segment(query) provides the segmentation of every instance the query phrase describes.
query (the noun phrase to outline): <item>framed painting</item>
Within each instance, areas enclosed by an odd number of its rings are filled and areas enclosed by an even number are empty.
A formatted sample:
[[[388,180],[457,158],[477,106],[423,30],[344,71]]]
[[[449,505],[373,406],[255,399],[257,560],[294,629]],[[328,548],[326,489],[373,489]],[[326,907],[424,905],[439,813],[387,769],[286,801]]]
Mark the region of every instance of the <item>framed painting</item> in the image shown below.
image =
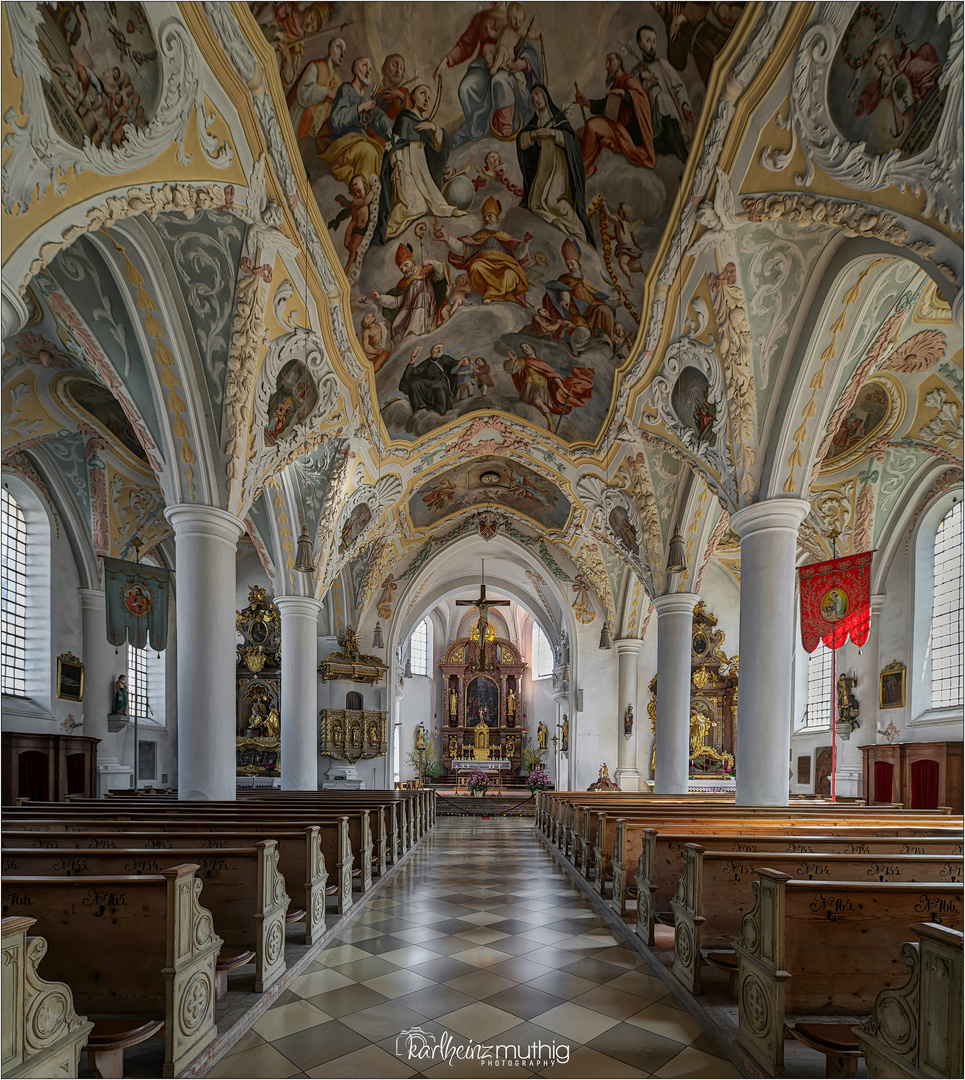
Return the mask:
[[[884,667],[880,673],[880,681],[879,704],[881,709],[902,708],[905,704],[905,677],[906,669],[904,664],[896,661]]]
[[[70,653],[66,653],[58,656],[57,689],[57,697],[63,699],[77,701],[83,700],[84,665],[79,658]]]

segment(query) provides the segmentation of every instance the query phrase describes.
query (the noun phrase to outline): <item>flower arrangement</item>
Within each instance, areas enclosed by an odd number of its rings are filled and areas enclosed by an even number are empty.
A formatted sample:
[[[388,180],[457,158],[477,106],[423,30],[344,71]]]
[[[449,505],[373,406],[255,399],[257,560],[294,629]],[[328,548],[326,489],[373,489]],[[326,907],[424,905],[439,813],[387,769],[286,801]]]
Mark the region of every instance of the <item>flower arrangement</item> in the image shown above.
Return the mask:
[[[467,785],[470,791],[484,793],[491,785],[491,781],[488,774],[479,770],[474,770],[468,777]]]
[[[534,767],[527,777],[527,785],[534,794],[538,790],[544,790],[550,786],[550,780],[545,768],[542,764]]]

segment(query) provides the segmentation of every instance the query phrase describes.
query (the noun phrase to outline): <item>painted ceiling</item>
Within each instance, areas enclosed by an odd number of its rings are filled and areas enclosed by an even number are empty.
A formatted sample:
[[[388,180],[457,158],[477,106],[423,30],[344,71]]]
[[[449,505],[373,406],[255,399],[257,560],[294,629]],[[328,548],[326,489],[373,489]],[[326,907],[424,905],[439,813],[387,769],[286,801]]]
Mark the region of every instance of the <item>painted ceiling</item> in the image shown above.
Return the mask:
[[[813,512],[801,530],[801,559],[824,558],[833,528],[843,549],[899,543],[935,493],[961,483],[962,426],[962,275],[962,10],[949,4],[298,3],[234,5],[20,4],[3,9],[4,143],[4,301],[27,306],[24,325],[3,341],[4,462],[71,503],[100,553],[127,554],[136,529],[166,545],[165,504],[202,501],[239,516],[276,591],[295,590],[294,546],[303,525],[316,545],[315,587],[344,621],[413,613],[480,543],[522,559],[532,609],[642,633],[650,597],[667,589],[666,544],[680,527],[690,569],[678,585],[695,589],[713,559],[738,578],[739,545],[727,526],[731,513],[762,498],[810,497]]]

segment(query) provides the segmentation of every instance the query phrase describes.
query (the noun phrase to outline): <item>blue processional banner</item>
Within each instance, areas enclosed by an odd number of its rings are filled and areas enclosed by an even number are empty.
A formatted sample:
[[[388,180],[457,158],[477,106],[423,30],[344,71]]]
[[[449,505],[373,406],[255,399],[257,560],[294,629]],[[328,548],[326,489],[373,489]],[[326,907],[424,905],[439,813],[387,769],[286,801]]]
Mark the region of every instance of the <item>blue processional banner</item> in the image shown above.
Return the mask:
[[[151,647],[160,652],[166,647],[170,570],[104,557],[108,641],[118,647],[128,639],[135,648],[145,648],[150,635]]]

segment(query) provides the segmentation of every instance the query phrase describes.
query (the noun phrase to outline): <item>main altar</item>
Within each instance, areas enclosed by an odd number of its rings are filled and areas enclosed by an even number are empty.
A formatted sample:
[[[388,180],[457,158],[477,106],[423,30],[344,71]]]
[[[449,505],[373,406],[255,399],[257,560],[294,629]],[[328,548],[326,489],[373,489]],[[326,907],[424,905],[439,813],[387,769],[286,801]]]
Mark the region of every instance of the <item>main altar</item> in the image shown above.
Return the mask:
[[[482,619],[475,623],[470,636],[454,640],[446,649],[439,666],[443,675],[444,693],[444,722],[441,728],[443,766],[450,772],[463,772],[479,766],[505,776],[510,775],[521,765],[524,737],[521,721],[520,679],[527,666],[515,645],[507,639],[497,637],[492,623]]]

